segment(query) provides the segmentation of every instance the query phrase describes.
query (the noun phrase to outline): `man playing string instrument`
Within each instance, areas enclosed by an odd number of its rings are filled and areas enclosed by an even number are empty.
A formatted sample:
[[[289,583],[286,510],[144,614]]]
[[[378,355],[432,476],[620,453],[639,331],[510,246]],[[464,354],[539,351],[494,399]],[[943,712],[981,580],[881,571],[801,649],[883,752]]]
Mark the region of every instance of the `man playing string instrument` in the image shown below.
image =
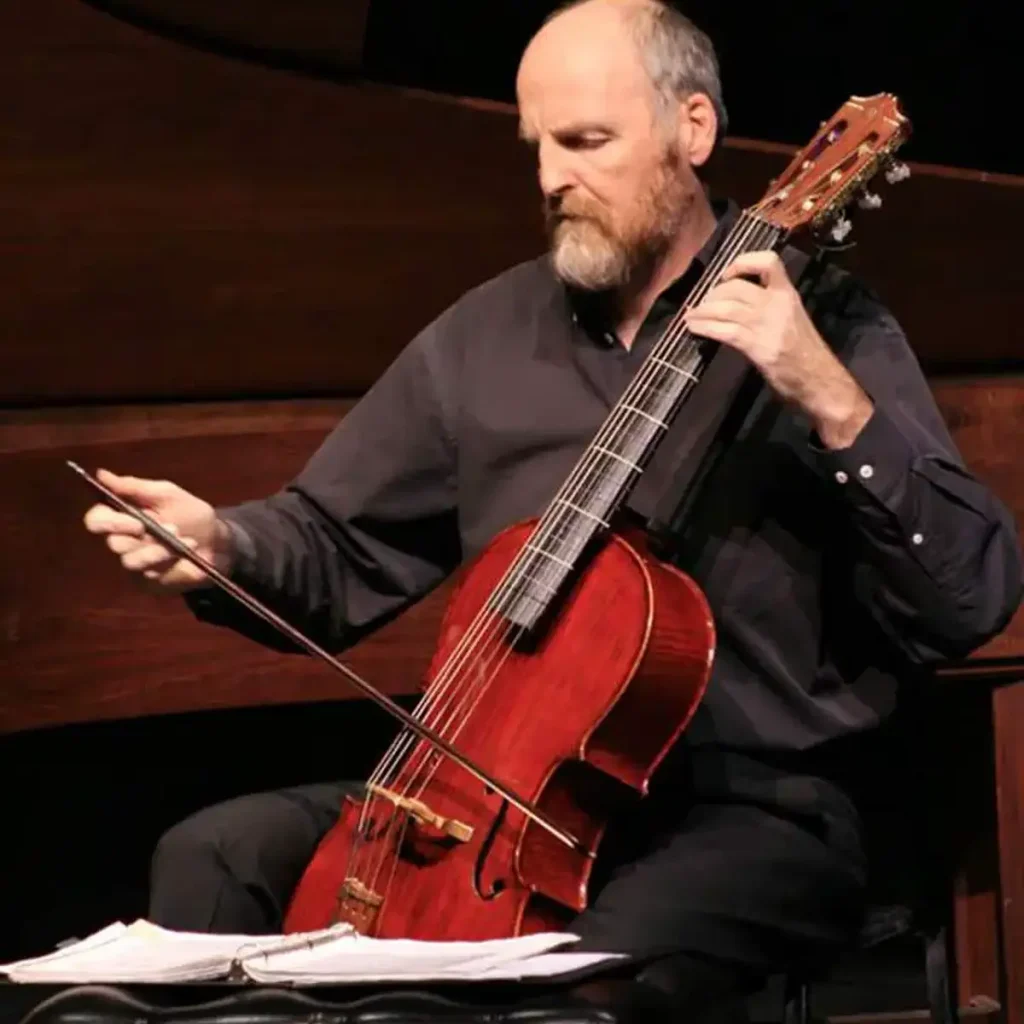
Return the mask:
[[[721,281],[686,317],[692,331],[743,354],[763,377],[766,414],[728,449],[677,544],[676,560],[702,586],[714,613],[719,642],[709,691],[638,816],[612,832],[599,863],[588,909],[571,925],[586,947],[657,956],[639,977],[695,1013],[745,994],[772,973],[833,955],[857,932],[865,891],[864,841],[852,791],[895,707],[899,687],[939,658],[965,654],[1005,626],[1021,597],[1020,553],[1006,509],[964,469],[899,325],[871,293],[839,270],[821,278],[812,317],[775,252],[753,252],[732,260]],[[557,12],[529,43],[516,78],[522,137],[536,151],[551,251],[472,290],[415,338],[288,486],[270,498],[219,510],[171,483],[101,473],[103,483],[172,527],[232,578],[328,649],[343,650],[423,595],[510,523],[541,513],[725,238],[738,210],[708,198],[699,176],[725,130],[726,118],[712,43],[685,18],[653,0],[588,0]],[[279,930],[288,900],[319,839],[335,820],[344,786],[328,784],[246,797],[204,810],[166,833],[154,856],[150,917],[167,927],[252,933]],[[127,568],[169,593],[181,592],[197,615],[278,647],[282,640],[124,515],[97,504],[85,518]]]

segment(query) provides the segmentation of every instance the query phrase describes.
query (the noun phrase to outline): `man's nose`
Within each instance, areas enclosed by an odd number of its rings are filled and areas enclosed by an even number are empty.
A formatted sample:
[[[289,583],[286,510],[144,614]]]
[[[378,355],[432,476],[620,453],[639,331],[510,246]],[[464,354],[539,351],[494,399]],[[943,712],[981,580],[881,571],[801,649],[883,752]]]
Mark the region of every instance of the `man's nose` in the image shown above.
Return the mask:
[[[564,152],[557,146],[547,140],[543,140],[538,149],[538,177],[541,190],[548,202],[562,194],[572,185],[574,180],[571,165]]]

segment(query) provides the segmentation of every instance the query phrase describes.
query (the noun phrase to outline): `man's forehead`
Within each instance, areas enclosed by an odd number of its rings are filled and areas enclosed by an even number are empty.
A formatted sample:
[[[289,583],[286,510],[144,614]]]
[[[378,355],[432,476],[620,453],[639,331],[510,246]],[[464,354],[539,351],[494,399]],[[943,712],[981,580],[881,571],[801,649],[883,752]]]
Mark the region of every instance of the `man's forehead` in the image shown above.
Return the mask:
[[[524,134],[528,135],[542,131],[548,132],[561,131],[580,123],[612,120],[623,117],[623,101],[607,84],[594,80],[569,80],[560,76],[541,81],[535,88],[523,90],[520,96],[520,124]]]
[[[608,48],[582,38],[574,41],[559,52],[553,52],[547,48],[527,52],[520,69],[517,86],[521,126],[528,137],[542,131],[560,131],[580,123],[621,121],[645,112],[650,99],[650,86],[635,51],[620,39],[618,47]]]

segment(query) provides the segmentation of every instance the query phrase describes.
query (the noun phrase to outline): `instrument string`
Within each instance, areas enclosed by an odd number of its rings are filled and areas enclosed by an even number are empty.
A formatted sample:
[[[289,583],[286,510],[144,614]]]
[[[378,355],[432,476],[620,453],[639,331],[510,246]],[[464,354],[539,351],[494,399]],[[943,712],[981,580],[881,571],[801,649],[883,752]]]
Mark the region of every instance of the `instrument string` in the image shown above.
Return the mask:
[[[666,352],[674,361],[678,361],[670,350],[679,339],[682,333],[680,329],[681,317],[677,317],[666,331],[663,337],[667,342],[664,346]],[[457,647],[444,668],[449,671],[458,671],[460,666],[459,661],[460,653],[465,659],[465,655],[472,653],[472,650],[460,651]],[[546,586],[550,590],[555,590],[554,584],[547,580],[532,576],[524,571],[522,575],[529,579],[535,580]],[[730,253],[727,252],[723,254],[722,262],[732,259]],[[594,460],[590,459],[590,465],[584,465],[584,469],[588,471],[592,468]],[[437,682],[441,682],[445,673],[443,669],[441,674],[439,674]],[[688,382],[687,391],[695,384],[692,380]],[[574,496],[573,500],[573,504],[579,504],[579,499]],[[581,490],[589,481],[585,481],[577,490]],[[640,386],[643,387],[646,382],[640,380]],[[556,522],[555,526],[556,530],[561,523]],[[742,237],[740,241],[747,241],[746,237]],[[567,518],[563,514],[562,523]],[[480,676],[478,672],[477,679],[479,680]],[[434,722],[439,721],[435,717]],[[627,424],[627,431],[630,424]],[[532,542],[533,537],[529,538]],[[684,393],[681,397],[685,397]]]
[[[472,700],[474,695],[482,690],[500,667],[500,665],[492,671],[482,671],[477,667],[474,673],[475,684],[470,691],[464,691],[460,694],[449,694],[448,703],[440,709],[440,713],[450,712],[445,722],[436,725],[437,729],[451,741],[457,737],[466,721],[465,705],[467,700]],[[673,362],[678,362],[678,357],[671,349],[680,350],[678,343],[682,337],[683,331],[680,327],[681,317],[677,317],[663,335],[667,342],[664,346]],[[462,719],[454,734],[448,734],[449,723],[456,719]],[[514,645],[514,638],[509,644],[507,636],[498,638],[498,643],[506,642],[505,650],[511,650]],[[460,705],[451,711],[451,701],[461,696]],[[632,440],[646,443],[647,437],[642,435]],[[686,390],[696,386],[694,381],[689,381]],[[474,700],[469,714],[479,701]],[[685,393],[679,397],[680,403],[686,397]],[[439,723],[440,717],[435,715],[434,722]],[[756,242],[761,243],[762,239],[758,238]],[[732,259],[727,254],[726,259]]]
[[[477,684],[462,694],[462,698],[452,713],[451,708],[452,700],[457,698],[457,694],[450,694],[447,702],[441,709],[442,714],[447,710],[449,711],[448,722],[455,716],[459,716],[465,720],[465,710],[467,701],[471,701],[474,707],[478,701],[474,699],[494,674],[495,670],[492,665],[487,666],[492,670],[483,672],[477,670],[476,674]],[[471,654],[479,644],[471,642],[461,645],[463,650],[454,652],[457,656],[449,660],[446,667],[448,671],[442,673],[436,681],[437,685],[432,687],[429,696],[434,696],[438,694],[442,696],[450,689],[449,685],[459,668],[459,661],[465,661],[466,657]],[[677,315],[673,323],[665,334],[665,339],[659,347],[671,356],[673,347],[677,352],[679,347],[675,343],[679,340],[683,332],[680,330],[681,322],[681,315]],[[648,374],[639,375],[633,390],[643,390],[652,375]],[[577,474],[586,477],[592,468],[595,460],[592,458],[583,464],[583,474]],[[420,760],[422,765],[429,762],[431,758],[431,753],[430,749],[423,749]],[[731,257],[732,246],[726,246],[720,256],[723,263]],[[617,433],[622,434],[620,422],[613,422],[613,430],[605,432],[613,434]],[[747,236],[760,225],[748,225],[744,234]],[[478,628],[486,626],[484,622],[479,622],[475,633],[487,632],[485,628]],[[431,711],[431,704],[436,704],[436,699],[432,701],[428,700],[426,710]],[[399,788],[399,793],[408,791],[409,783]],[[696,300],[696,296],[700,294],[700,288],[694,292],[695,297],[690,301],[689,306]],[[407,737],[403,746],[406,751],[411,741]],[[521,572],[517,575],[516,582],[523,576],[528,574]],[[630,423],[627,418],[627,428],[625,432],[628,436]],[[471,635],[465,639],[477,640],[477,636]],[[555,530],[560,524],[556,517],[555,524]],[[741,243],[749,239],[741,236]],[[462,726],[457,726],[458,732],[461,733]],[[614,419],[621,421],[621,415]],[[414,770],[412,776],[413,780],[416,774]],[[498,638],[499,646],[502,638]],[[422,792],[423,785],[421,784],[420,791]],[[462,654],[461,660],[457,655]],[[434,758],[435,764],[438,759]],[[447,679],[442,677],[448,675]]]
[[[454,739],[460,735],[487,687],[503,666],[526,627],[511,625],[503,617],[524,580],[541,585],[552,594],[558,589],[551,577],[562,578],[552,569],[546,542],[553,538],[563,552],[581,518],[578,508],[586,509],[601,501],[610,505],[622,486],[607,482],[607,457],[599,450],[622,451],[614,446],[647,444],[653,437],[652,429],[644,429],[635,410],[648,411],[650,394],[677,410],[698,381],[698,372],[684,378],[683,386],[673,390],[652,387],[652,381],[671,381],[676,372],[662,362],[677,366],[680,355],[692,359],[694,372],[700,369],[700,342],[684,328],[683,317],[715,285],[722,270],[742,250],[762,247],[779,229],[743,214],[683,306],[678,311],[594,440],[549,506],[548,511],[528,541],[531,546],[513,560],[489,598],[449,656],[414,712],[421,721],[433,719],[441,735],[452,728]],[[421,795],[444,757],[421,741],[421,749],[399,764],[418,738],[404,729],[369,780],[376,784],[406,774],[406,782],[391,789],[406,797],[414,786]],[[349,865],[352,869],[373,802],[380,799],[367,792]],[[576,549],[565,562],[577,556],[594,531],[577,529]],[[463,668],[475,654],[473,681],[459,689]],[[670,416],[658,409],[648,415],[667,423]],[[528,571],[540,558],[539,576]],[[602,493],[602,485],[613,492],[610,497]],[[662,427],[646,420],[655,432]],[[491,632],[498,623],[500,636]],[[502,653],[496,666],[493,656]]]
[[[471,627],[467,632],[433,685],[428,692],[424,709],[417,709],[417,715],[424,711],[429,712],[436,706],[438,699],[445,696],[450,689],[450,685],[467,657],[474,653],[477,646],[479,634],[486,632],[486,616],[480,616],[475,624],[476,628]],[[685,332],[681,329],[682,313],[696,302],[704,289],[698,287],[689,301],[676,316],[660,342],[654,351],[672,358],[679,348],[677,343]],[[724,246],[719,255],[718,264],[723,264],[732,258],[735,250],[743,246],[754,232],[763,233],[764,225],[755,223],[745,225],[744,231],[740,233],[738,238],[732,240],[734,244]],[[563,490],[575,485],[578,490],[582,490],[575,478],[580,476],[584,477],[584,486],[590,482],[586,479],[591,473],[597,460],[591,452],[591,458],[583,460],[578,472],[572,475]],[[514,576],[513,585],[517,584],[524,574],[522,570],[516,574],[517,564],[513,563],[502,582],[495,592],[500,601],[510,589],[508,585],[508,576]],[[650,379],[657,376],[656,372],[652,374],[653,365],[649,362],[645,368],[646,372],[642,372],[627,391],[640,391],[647,387]],[[462,700],[455,709],[455,714],[459,714],[464,709],[467,696],[471,698],[481,687],[494,672],[483,673],[476,672],[477,685],[472,687],[468,695],[464,694]],[[604,430],[601,434],[610,435],[614,438],[616,434],[622,435],[622,417],[620,409],[618,415],[610,418],[609,429]],[[399,739],[400,749],[393,749],[392,754],[393,761],[402,755],[415,740],[414,736],[407,736]],[[562,517],[556,516],[554,522],[550,523],[547,531],[537,531],[542,538],[546,539],[561,525],[560,518],[564,520],[564,512]],[[711,282],[706,281],[717,268],[714,260],[705,275],[705,283],[710,287]],[[451,704],[456,695],[449,694],[448,702],[440,709],[442,714],[447,710],[451,710]],[[625,432],[628,436],[632,418],[627,416]],[[681,397],[685,397],[685,393],[694,384],[690,380]],[[425,749],[424,753],[428,759],[430,754],[429,749]],[[389,766],[382,764],[383,771],[388,771]],[[498,638],[499,645],[503,638]]]
[[[502,637],[497,637],[497,646],[505,652],[497,666],[493,665],[493,658],[488,654],[484,668],[477,664],[475,675],[476,683],[459,694],[452,694],[442,711],[451,708],[452,700],[461,696],[457,706],[449,713],[448,720],[442,728],[447,729],[452,719],[457,722],[453,736],[449,741],[458,737],[478,704],[483,692],[500,669],[511,651],[511,647],[501,645]],[[407,782],[398,787],[399,792],[408,793],[415,781],[417,774],[422,778],[416,796],[421,795],[442,760],[436,753],[426,747],[419,752],[419,765],[413,768],[414,757],[406,765]],[[677,353],[679,346],[674,344],[680,339],[682,333],[678,317],[673,326],[665,335],[668,340],[663,348],[674,348]],[[625,434],[630,434],[628,421]],[[511,630],[505,629],[507,635]],[[467,713],[467,702],[470,706]]]

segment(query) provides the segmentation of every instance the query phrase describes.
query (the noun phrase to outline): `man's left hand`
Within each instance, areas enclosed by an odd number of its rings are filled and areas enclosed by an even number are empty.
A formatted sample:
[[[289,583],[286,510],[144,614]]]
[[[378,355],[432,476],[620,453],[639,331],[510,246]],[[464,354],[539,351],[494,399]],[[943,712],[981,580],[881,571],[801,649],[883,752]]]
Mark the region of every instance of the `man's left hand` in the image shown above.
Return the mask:
[[[735,259],[703,301],[685,314],[685,323],[693,333],[734,347],[746,355],[780,397],[799,406],[808,414],[824,444],[831,449],[850,446],[874,411],[871,400],[830,349],[813,324],[777,253],[769,251],[742,254]]]

